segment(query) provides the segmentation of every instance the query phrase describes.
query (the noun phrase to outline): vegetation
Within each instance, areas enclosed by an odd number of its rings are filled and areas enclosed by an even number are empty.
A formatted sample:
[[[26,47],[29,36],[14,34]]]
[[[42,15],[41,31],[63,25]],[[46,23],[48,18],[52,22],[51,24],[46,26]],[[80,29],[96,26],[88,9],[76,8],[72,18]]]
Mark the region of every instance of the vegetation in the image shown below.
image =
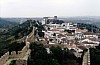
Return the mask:
[[[35,25],[34,21],[30,20],[28,20],[22,24],[20,24],[17,26],[15,25],[14,27],[10,28],[6,31],[2,32],[0,32],[0,56],[1,56],[9,50],[9,47],[10,49],[13,45],[16,40],[21,38],[29,34],[32,30],[32,26]],[[31,23],[34,25],[30,26],[30,24]],[[14,50],[16,47],[16,43],[14,46],[15,47]],[[10,46],[11,44],[12,46]]]
[[[81,29],[86,29],[90,32],[95,32],[93,33],[100,32],[100,28],[96,26],[91,24],[79,23],[78,23],[77,27]]]
[[[72,52],[65,48],[63,51],[62,48],[58,46],[52,47],[50,49],[50,53],[47,53],[47,51],[44,47],[40,42],[35,42],[30,44],[31,54],[28,61],[28,65],[80,65],[78,62],[76,57]]]
[[[56,36],[56,33],[54,33],[53,36]]]
[[[11,35],[16,37],[14,38],[22,38],[24,36],[28,35],[32,30],[32,25],[29,23],[32,23],[32,20],[28,20],[22,24],[19,24],[19,25],[12,28],[10,28],[6,34]]]
[[[61,24],[65,22],[62,20],[54,20],[48,19],[47,22],[47,24],[51,23],[56,24]]]
[[[44,26],[40,23],[38,21],[38,24],[34,26],[37,28],[35,32],[35,36],[37,33],[39,37],[44,37],[44,33],[43,30],[45,30]]]
[[[90,64],[93,65],[100,65],[100,45],[96,48],[94,48],[90,49]]]
[[[44,37],[44,32],[38,32],[39,37]]]
[[[5,28],[7,29],[13,27],[13,26],[19,24],[15,22],[11,22],[4,19],[0,18],[0,28],[6,29]]]
[[[35,26],[37,28],[35,32],[35,36],[37,33],[39,36],[40,37],[44,37],[44,32],[41,31],[45,30],[44,26],[39,23],[39,21],[32,20],[28,20],[22,24],[20,24],[16,26],[13,27],[14,24],[15,26],[15,23],[10,23],[9,21],[9,23],[6,21],[8,24],[7,26],[5,23],[5,21],[2,25],[3,28],[7,28],[5,32],[5,30],[2,32],[0,32],[0,56],[1,56],[8,51],[10,52],[12,51],[16,51],[16,54],[18,50],[19,52],[25,45],[25,43],[23,42],[21,43],[15,42],[16,40],[28,35],[32,30],[32,26]],[[51,47],[50,49],[50,53],[47,53],[47,51],[44,47],[40,42],[35,42],[30,44],[31,54],[28,61],[28,65],[81,65],[81,63],[82,59],[80,58],[76,58],[74,54],[70,51],[67,49],[62,50],[62,48],[58,46],[54,47]],[[97,46],[97,49],[90,49],[91,61],[91,65],[96,65],[100,64],[99,59],[100,61],[100,44],[98,48]],[[90,31],[96,32],[100,31],[100,29],[97,27],[90,24],[85,24],[79,23],[78,26],[78,28],[84,29],[88,29]],[[60,24],[64,22],[65,21],[59,20],[53,20],[53,24],[54,23]],[[70,33],[74,32],[76,31],[64,30]],[[1,22],[5,20],[0,19],[0,25],[1,27]],[[16,62],[14,61],[12,61],[10,65],[14,65],[12,64]],[[52,20],[48,20],[48,23],[52,22],[50,21]],[[53,35],[56,36],[56,34]],[[11,24],[11,28],[10,26]],[[94,60],[95,58],[95,62]],[[5,27],[6,26],[8,27]]]
[[[11,54],[12,51],[17,51],[15,52],[20,51],[22,50],[22,49],[25,45],[25,43],[24,42],[18,43],[19,42],[14,42],[10,44],[9,45],[8,50]]]
[[[16,61],[17,60],[12,60],[10,64],[8,65],[15,65]]]
[[[70,33],[74,33],[76,31],[74,30],[63,30],[66,32]]]

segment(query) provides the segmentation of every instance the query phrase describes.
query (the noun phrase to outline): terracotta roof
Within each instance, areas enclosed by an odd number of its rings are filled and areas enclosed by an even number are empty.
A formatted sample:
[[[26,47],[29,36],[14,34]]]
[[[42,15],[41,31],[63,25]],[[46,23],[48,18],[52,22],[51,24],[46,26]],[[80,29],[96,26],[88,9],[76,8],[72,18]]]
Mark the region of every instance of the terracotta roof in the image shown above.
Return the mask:
[[[58,37],[67,37],[65,35],[61,34],[59,34]]]
[[[69,48],[76,48],[76,46],[67,45],[66,47]]]
[[[84,35],[94,35],[94,33],[90,32],[85,32]]]
[[[89,38],[89,40],[96,41],[98,39],[94,38]]]
[[[65,34],[68,36],[75,36],[75,34]]]
[[[76,40],[74,44],[78,45],[81,44],[77,41]]]
[[[57,29],[52,29],[49,31],[60,31]]]
[[[71,43],[75,43],[75,41],[74,40],[70,40],[67,42]]]
[[[77,29],[76,28],[76,32],[87,32],[87,30]]]
[[[83,38],[80,40],[83,40],[88,39],[93,41],[97,41],[97,39],[95,38]]]

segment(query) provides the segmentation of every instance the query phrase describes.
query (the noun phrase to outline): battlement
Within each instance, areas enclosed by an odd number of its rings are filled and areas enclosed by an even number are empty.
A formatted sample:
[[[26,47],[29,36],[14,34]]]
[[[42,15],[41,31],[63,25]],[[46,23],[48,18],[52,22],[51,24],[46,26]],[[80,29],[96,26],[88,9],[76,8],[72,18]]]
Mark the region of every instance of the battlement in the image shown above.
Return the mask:
[[[9,52],[5,53],[2,57],[1,55],[0,61],[0,65],[2,65],[9,60]]]
[[[25,55],[26,54],[27,54],[28,49],[29,51],[29,45],[25,45],[27,46],[24,46],[22,50],[17,52],[16,51],[12,51],[10,55],[9,52],[5,53],[2,57],[1,55],[0,61],[0,65],[2,65],[8,61],[10,59],[19,59],[24,57]]]

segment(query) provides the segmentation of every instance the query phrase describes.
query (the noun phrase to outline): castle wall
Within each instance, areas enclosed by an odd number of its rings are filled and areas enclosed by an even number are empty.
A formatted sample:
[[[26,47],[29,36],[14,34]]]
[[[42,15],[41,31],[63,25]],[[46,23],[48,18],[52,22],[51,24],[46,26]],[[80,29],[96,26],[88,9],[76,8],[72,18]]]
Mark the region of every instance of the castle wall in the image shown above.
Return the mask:
[[[28,46],[24,46],[22,50],[20,52],[19,50],[17,54],[16,51],[12,51],[11,54],[12,55],[9,55],[10,60],[11,59],[16,58],[23,58],[28,50]]]
[[[20,59],[24,57],[26,54],[29,48],[29,46],[24,46],[22,50],[17,52],[19,53],[17,54],[16,55],[16,51],[12,51],[10,56],[8,51],[7,53],[5,53],[2,57],[1,55],[0,61],[0,65],[2,65],[6,63],[9,59]],[[26,59],[25,62],[23,59],[22,64],[24,62],[25,63]],[[18,62],[21,63],[17,60],[18,61],[17,64]],[[25,65],[25,64],[24,64],[24,65]]]
[[[22,60],[18,59],[20,60],[16,60],[16,64],[14,65],[27,65],[27,60]]]
[[[2,57],[1,55],[0,61],[0,65],[3,65],[5,63],[9,60],[9,52],[5,53]]]

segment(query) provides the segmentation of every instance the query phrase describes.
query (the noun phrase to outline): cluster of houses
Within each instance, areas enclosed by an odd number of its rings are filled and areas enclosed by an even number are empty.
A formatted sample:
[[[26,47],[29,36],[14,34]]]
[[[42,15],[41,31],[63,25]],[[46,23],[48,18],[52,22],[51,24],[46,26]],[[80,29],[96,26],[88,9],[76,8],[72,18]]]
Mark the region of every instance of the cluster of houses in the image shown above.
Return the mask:
[[[77,23],[70,23],[64,22],[66,23],[58,24],[52,24],[52,23],[44,25],[45,29],[46,30],[41,32],[44,32],[44,37],[41,38],[39,37],[40,42],[41,41],[46,41],[46,44],[52,45],[59,44],[64,45],[65,48],[66,46],[69,50],[73,50],[72,49],[76,51],[77,52],[83,52],[84,49],[87,49],[93,47],[91,48],[95,48],[95,46],[98,46],[100,42],[99,40],[98,42],[98,35],[92,32],[88,32],[88,30],[86,29],[81,29],[77,28]],[[70,33],[67,31],[72,31]]]

